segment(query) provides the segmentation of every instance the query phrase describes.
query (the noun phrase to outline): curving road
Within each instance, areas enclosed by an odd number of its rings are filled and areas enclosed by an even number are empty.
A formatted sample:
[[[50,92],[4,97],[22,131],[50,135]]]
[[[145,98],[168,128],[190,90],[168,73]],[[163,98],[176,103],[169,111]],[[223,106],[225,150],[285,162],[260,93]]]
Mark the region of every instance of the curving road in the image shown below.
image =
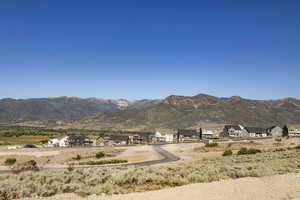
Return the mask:
[[[125,166],[148,166],[153,165],[166,163],[173,162],[180,160],[181,159],[168,151],[162,148],[163,145],[152,145],[152,148],[164,158],[159,160],[143,161],[145,162],[130,163],[114,165],[105,165],[81,166],[74,166],[74,168],[95,168],[106,167]],[[52,167],[50,168],[42,168],[45,169],[65,169],[69,167]],[[9,170],[0,170],[0,174],[6,174],[12,172]]]

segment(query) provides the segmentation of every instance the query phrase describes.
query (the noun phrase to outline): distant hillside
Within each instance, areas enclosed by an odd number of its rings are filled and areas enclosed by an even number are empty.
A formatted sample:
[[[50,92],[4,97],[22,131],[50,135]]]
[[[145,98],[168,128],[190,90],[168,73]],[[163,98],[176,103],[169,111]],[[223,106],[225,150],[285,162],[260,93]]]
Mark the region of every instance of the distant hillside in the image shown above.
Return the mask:
[[[281,124],[292,123],[290,124],[300,123],[300,99],[290,98],[266,101],[262,100],[250,100],[235,96],[228,98],[220,98],[203,94],[190,97],[186,96],[170,96],[158,103],[140,110],[126,110],[115,112],[100,112],[84,119],[73,122],[70,126],[76,128],[108,128],[145,129],[149,129],[164,128],[169,129],[186,128],[200,126],[204,126],[208,124],[243,124],[249,126],[261,126],[265,127],[277,124]]]
[[[127,109],[143,109],[153,105],[159,102],[159,100],[150,100],[130,101],[122,99],[118,100],[108,100],[92,98],[82,99],[84,98],[68,97],[58,97],[56,98],[45,98],[23,99],[0,99],[0,123],[10,123],[30,121],[48,121],[65,120],[69,120],[80,119],[99,112],[114,112]]]

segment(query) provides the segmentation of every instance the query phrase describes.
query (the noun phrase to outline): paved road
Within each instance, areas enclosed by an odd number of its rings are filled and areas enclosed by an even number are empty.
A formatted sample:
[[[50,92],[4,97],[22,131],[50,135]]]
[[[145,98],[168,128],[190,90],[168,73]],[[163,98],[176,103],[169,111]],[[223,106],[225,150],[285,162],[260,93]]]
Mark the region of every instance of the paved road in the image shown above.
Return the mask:
[[[152,148],[164,158],[159,160],[143,161],[145,162],[130,163],[114,165],[106,165],[82,166],[74,166],[74,168],[95,168],[117,166],[148,166],[153,165],[166,163],[173,162],[180,160],[180,158],[171,153],[161,147],[164,145],[152,145]],[[10,170],[0,170],[0,174],[6,174],[10,173]],[[68,167],[54,167],[52,168],[43,168],[46,169],[65,169]]]

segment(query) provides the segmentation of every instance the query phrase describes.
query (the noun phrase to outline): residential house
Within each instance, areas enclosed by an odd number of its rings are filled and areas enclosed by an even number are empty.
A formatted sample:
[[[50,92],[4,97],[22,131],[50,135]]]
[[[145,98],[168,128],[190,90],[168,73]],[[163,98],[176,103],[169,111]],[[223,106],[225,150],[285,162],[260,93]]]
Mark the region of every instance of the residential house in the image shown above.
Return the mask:
[[[119,135],[115,135],[113,136],[109,136],[105,139],[108,141],[108,145],[125,145],[129,144],[129,136]]]
[[[266,137],[268,136],[268,132],[267,129],[258,127],[245,127],[246,131],[247,130],[249,137]]]
[[[60,137],[53,137],[49,139],[48,142],[48,146],[52,147],[56,147],[59,146],[59,143],[62,138]]]
[[[161,133],[157,131],[154,136],[153,138],[153,142],[165,142],[172,143],[174,140],[174,134],[161,134]]]
[[[182,141],[195,140],[200,140],[201,137],[199,132],[197,130],[193,129],[178,129],[177,136],[177,140],[178,142]]]
[[[300,125],[289,125],[287,126],[288,128],[289,136],[300,136]]]
[[[225,125],[222,134],[221,132],[221,136],[226,137],[247,137],[248,135],[248,133],[243,126],[239,125]]]
[[[156,135],[148,133],[144,132],[146,133],[139,133],[129,136],[130,143],[133,144],[143,144],[151,142],[153,137]]]
[[[59,140],[59,147],[68,147],[69,145],[69,144],[68,140],[69,136],[66,136],[62,138]]]
[[[68,139],[68,145],[71,146],[91,146],[93,142],[88,138],[90,137],[84,136],[69,136]]]
[[[283,129],[281,127],[277,126],[273,126],[269,128],[267,128],[267,134],[268,136],[277,137],[282,137],[283,135]]]
[[[108,143],[107,142],[104,137],[100,136],[95,136],[97,137],[92,137],[91,140],[92,142],[92,146],[104,146]]]

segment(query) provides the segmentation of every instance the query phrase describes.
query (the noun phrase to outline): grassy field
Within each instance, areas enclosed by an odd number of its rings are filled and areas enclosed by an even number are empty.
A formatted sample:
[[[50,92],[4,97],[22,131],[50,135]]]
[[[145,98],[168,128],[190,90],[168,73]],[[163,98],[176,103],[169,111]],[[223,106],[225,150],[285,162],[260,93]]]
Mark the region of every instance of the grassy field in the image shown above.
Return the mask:
[[[195,183],[208,182],[245,177],[257,177],[296,172],[300,172],[300,150],[295,148],[277,152],[265,152],[254,155],[237,155],[226,157],[220,157],[215,159],[176,164],[165,166],[139,167],[121,167],[88,169],[51,170],[36,172],[26,172],[16,175],[0,175],[0,193],[6,193],[9,198],[36,196],[50,196],[61,193],[76,193],[80,195],[101,194],[118,194],[154,190]]]
[[[49,139],[49,136],[26,136],[12,137],[8,137],[0,136],[0,144],[5,145],[9,145],[26,144],[37,144],[43,141],[45,141]]]

